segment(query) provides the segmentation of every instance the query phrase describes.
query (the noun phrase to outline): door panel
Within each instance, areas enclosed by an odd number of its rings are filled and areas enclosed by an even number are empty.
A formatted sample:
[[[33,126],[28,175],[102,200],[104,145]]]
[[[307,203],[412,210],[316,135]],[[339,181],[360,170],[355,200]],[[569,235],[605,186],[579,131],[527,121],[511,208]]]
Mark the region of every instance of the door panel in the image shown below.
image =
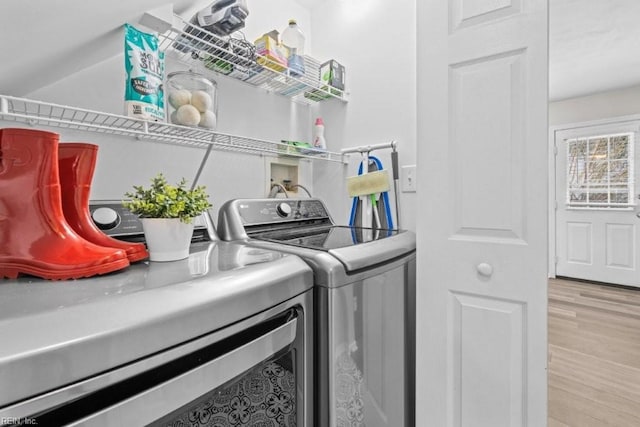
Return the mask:
[[[522,303],[506,301],[452,292],[450,308],[452,318],[451,349],[453,356],[453,382],[460,384],[453,397],[454,413],[454,425],[516,426],[525,424],[522,401],[519,394],[514,394],[511,390],[521,390],[525,380],[525,369],[524,365],[526,344],[522,339],[527,335],[524,326],[524,311]],[[476,390],[485,388],[485,394],[477,395]],[[502,408],[504,411],[493,411],[486,408]]]
[[[635,237],[636,233],[634,224],[606,224],[606,266],[609,267],[633,270],[635,266]]]
[[[522,51],[476,59],[469,62],[451,65],[451,115],[454,120],[451,134],[450,177],[454,192],[454,238],[469,238],[482,241],[491,241],[522,238],[523,220],[522,174],[518,172],[522,162],[524,134],[522,118],[523,64]],[[493,99],[496,103],[495,109],[486,109],[486,99]]]
[[[614,120],[609,124],[587,125],[577,125],[570,129],[559,130],[555,132],[556,169],[556,233],[555,240],[557,261],[555,275],[622,285],[640,287],[640,236],[637,229],[640,222],[636,215],[638,211],[637,198],[639,180],[640,151],[638,143],[640,120]],[[589,208],[572,205],[568,199],[575,196],[575,189],[568,191],[569,169],[572,181],[588,179],[590,167],[600,167],[599,162],[591,160],[598,155],[598,148],[590,148],[583,166],[570,165],[568,141],[579,139],[593,139],[599,135],[610,135],[626,133],[633,135],[631,152],[632,160],[635,165],[628,169],[635,188],[630,201],[635,203],[629,206]],[[597,194],[599,190],[587,190],[591,194]]]
[[[576,263],[588,265],[592,265],[592,227],[590,223],[568,222],[567,225],[567,260],[572,263],[576,264]]]
[[[417,332],[417,426],[505,427],[546,425],[547,182],[548,178],[547,125],[547,0],[433,0],[418,3],[418,153],[420,189],[418,205],[423,215],[417,226],[418,243]]]
[[[451,2],[451,14],[452,28],[457,29],[461,27],[476,25],[520,12],[521,0],[486,0],[482,1],[476,0],[456,0]]]

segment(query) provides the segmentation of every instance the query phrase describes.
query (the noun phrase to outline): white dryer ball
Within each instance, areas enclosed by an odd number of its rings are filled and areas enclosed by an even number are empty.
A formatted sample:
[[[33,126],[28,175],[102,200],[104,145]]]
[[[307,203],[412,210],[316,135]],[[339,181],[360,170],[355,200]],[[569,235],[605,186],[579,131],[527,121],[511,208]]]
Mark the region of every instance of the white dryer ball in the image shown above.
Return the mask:
[[[177,110],[174,110],[170,115],[170,123],[175,124],[180,124],[180,123],[177,117]]]
[[[201,114],[201,118],[199,124],[199,126],[204,128],[211,129],[215,129],[217,123],[217,119],[216,115],[212,111],[208,110]]]
[[[211,97],[208,93],[204,91],[199,90],[197,91],[193,91],[191,95],[191,104],[199,110],[199,112],[203,113],[208,110],[211,110],[213,102]]]
[[[176,112],[176,116],[178,123],[187,126],[193,126],[197,125],[200,121],[200,112],[193,106],[189,104],[180,107]]]
[[[191,92],[187,90],[183,89],[173,89],[169,91],[168,102],[173,108],[177,109],[183,105],[189,104],[191,101]]]

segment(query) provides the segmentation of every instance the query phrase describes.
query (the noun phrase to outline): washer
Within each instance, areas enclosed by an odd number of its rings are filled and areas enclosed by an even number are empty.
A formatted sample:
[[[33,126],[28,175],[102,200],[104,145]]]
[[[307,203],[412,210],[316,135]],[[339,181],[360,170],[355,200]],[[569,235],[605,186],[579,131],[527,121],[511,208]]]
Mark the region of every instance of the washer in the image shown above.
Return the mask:
[[[298,257],[273,251],[210,239],[216,234],[207,215],[198,221],[199,226],[188,259],[170,262],[139,262],[120,272],[82,280],[50,281],[26,277],[0,282],[0,384],[11,385],[0,389],[0,425],[190,425],[194,419],[223,426],[264,424],[284,426],[312,426],[313,418],[313,285],[311,269]],[[116,205],[109,205],[116,213],[127,235],[131,240],[136,238],[136,222]],[[118,237],[119,226],[114,225],[109,233]]]
[[[314,273],[316,320],[316,389],[317,395],[316,426],[359,425],[373,427],[414,426],[414,404],[415,268],[415,235],[409,231],[360,228],[335,225],[323,202],[318,199],[235,199],[220,207],[218,229],[221,240],[242,241],[258,247],[282,251],[300,256],[312,267]]]

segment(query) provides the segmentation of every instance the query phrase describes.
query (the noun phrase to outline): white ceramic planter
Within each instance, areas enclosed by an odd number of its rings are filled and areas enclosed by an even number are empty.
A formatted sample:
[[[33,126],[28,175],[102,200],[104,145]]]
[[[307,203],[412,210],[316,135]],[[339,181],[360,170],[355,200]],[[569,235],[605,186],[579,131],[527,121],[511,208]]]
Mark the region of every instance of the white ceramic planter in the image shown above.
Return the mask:
[[[189,224],[183,222],[179,219],[149,218],[141,218],[143,228],[148,249],[150,261],[171,261],[183,259],[189,257],[189,249],[194,227],[193,222]]]

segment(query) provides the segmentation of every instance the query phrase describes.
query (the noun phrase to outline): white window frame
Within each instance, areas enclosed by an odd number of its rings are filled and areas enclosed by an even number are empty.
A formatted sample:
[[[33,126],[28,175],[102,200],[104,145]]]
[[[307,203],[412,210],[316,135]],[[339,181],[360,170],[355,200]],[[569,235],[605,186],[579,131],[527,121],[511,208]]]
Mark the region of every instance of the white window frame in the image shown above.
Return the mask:
[[[570,187],[571,178],[569,175],[571,172],[571,168],[567,166],[566,192],[565,196],[568,209],[607,210],[631,210],[635,205],[634,170],[634,156],[635,136],[635,132],[617,132],[615,133],[585,135],[568,138],[564,140],[567,158],[568,163],[571,158],[571,143],[581,141],[586,141],[587,147],[585,165],[587,169],[585,172],[586,181],[584,187]],[[626,160],[628,166],[626,187],[627,203],[611,202],[611,196],[616,193],[612,189],[612,185],[610,181],[604,184],[600,183],[596,184],[588,182],[590,175],[588,169],[590,163],[589,154],[590,151],[589,146],[590,141],[600,139],[607,139],[607,157],[605,158],[608,170],[607,177],[610,177],[609,173],[612,160],[609,156],[612,138],[623,136],[628,137],[627,155],[626,159],[613,159],[616,160]],[[608,202],[593,202],[588,200],[590,194],[592,189],[597,189],[604,193],[607,193]],[[587,201],[581,202],[571,201],[571,193],[576,190],[583,191],[587,194]]]

